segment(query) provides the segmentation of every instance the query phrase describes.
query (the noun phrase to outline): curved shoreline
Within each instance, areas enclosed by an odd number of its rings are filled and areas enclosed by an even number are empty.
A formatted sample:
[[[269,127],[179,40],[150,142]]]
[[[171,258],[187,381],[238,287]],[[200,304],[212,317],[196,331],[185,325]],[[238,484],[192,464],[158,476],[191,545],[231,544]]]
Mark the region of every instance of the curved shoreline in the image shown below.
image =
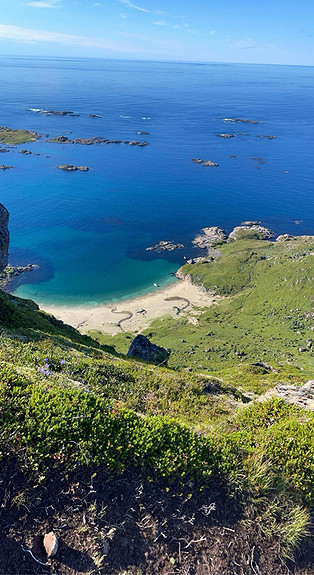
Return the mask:
[[[212,304],[217,297],[207,293],[204,289],[192,284],[186,280],[181,280],[175,283],[151,293],[131,299],[102,305],[79,306],[64,306],[40,304],[40,309],[52,314],[58,319],[78,329],[84,334],[92,330],[99,330],[112,335],[125,331],[138,332],[146,328],[153,320],[167,315],[177,319],[187,313],[191,321],[197,322],[198,310],[193,308],[201,308]],[[128,317],[123,317],[119,320],[114,314],[128,314]]]

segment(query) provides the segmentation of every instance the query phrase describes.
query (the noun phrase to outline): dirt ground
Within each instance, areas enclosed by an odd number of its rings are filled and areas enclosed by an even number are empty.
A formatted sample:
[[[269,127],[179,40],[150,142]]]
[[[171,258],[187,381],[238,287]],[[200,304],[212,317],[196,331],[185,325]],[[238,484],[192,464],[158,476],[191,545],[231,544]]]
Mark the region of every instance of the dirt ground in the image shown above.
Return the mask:
[[[68,474],[57,469],[46,479],[28,471],[21,472],[20,462],[11,458],[6,462],[2,459],[0,473],[0,573],[4,575],[93,575],[176,575],[314,575],[314,548],[308,543],[301,551],[295,562],[285,563],[280,557],[278,541],[268,541],[259,533],[255,524],[244,519],[234,503],[214,484],[201,492],[190,483],[183,487],[153,482],[140,476],[136,470],[130,470],[117,478],[111,478],[102,470],[79,469]],[[34,535],[44,535],[53,529],[59,540],[59,550],[48,566],[37,563],[27,550],[32,547]]]

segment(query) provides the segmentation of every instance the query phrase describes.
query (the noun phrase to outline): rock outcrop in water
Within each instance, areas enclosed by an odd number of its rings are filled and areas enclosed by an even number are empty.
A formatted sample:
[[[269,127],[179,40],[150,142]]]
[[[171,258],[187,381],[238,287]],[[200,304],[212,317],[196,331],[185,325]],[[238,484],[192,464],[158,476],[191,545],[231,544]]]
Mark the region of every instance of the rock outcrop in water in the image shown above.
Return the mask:
[[[170,241],[163,240],[152,246],[147,247],[145,251],[154,251],[158,252],[167,251],[173,251],[175,250],[184,248],[184,245],[179,243],[176,244]]]
[[[59,165],[61,166],[56,166],[61,170],[73,172],[71,171],[81,171],[85,172],[90,170],[89,169],[87,166],[83,166],[65,165]]]
[[[194,238],[192,243],[198,247],[204,249],[208,249],[216,245],[225,241],[227,237],[225,232],[222,228],[215,226],[211,227],[207,227],[202,229],[203,233],[198,235]]]
[[[7,266],[8,262],[9,235],[8,225],[9,217],[9,213],[7,209],[0,203],[0,270],[4,269]]]
[[[128,356],[138,358],[153,364],[160,365],[160,364],[167,365],[168,357],[169,359],[170,352],[164,348],[163,348],[151,343],[145,336],[141,335],[137,335],[134,340],[133,340],[127,353]]]

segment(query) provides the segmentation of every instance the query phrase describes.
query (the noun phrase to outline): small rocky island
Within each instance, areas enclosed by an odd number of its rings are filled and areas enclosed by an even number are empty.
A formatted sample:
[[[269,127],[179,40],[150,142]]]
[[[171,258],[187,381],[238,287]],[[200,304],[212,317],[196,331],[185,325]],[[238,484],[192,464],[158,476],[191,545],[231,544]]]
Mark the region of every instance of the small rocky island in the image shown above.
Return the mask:
[[[16,168],[14,166],[6,165],[0,165],[0,169],[4,171],[7,170]]]
[[[155,252],[172,251],[184,248],[184,245],[179,243],[176,244],[170,241],[167,241],[163,240],[152,246],[146,248],[146,251],[157,251]]]
[[[211,161],[209,160],[205,160],[198,158],[195,158],[191,159],[191,161],[196,164],[198,164],[204,166],[208,166],[215,167],[219,166],[219,164]]]
[[[259,121],[247,119],[237,118],[225,118],[222,120],[226,123],[242,123],[257,124],[262,123]]]
[[[45,115],[63,116],[78,117],[81,115],[71,111],[63,111],[47,110],[34,108],[30,108],[30,112],[31,111]]]
[[[58,166],[57,165],[58,169],[70,172],[76,171],[80,171],[85,172],[89,171],[89,168],[86,166],[77,166],[71,165],[65,164],[67,165],[62,165]]]
[[[0,143],[17,145],[15,144],[22,144],[28,142],[33,142],[38,140],[42,136],[35,132],[30,130],[20,129],[12,129],[4,126],[0,128]]]
[[[130,140],[123,141],[119,139],[109,139],[102,137],[79,138],[71,139],[66,136],[61,135],[48,140],[49,143],[66,144],[92,145],[109,144],[127,144],[133,146],[143,147],[148,145],[148,142],[142,142],[137,140],[133,140],[129,141]]]

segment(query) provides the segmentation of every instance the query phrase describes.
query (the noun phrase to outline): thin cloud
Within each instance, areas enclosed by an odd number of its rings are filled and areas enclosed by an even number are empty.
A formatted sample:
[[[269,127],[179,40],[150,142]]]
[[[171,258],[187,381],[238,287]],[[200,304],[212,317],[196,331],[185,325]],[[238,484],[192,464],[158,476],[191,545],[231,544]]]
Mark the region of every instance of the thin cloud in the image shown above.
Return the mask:
[[[132,0],[119,0],[119,2],[131,8],[133,8],[137,10],[143,12],[148,13],[152,12],[150,10],[139,6],[135,4],[132,4],[134,3],[130,1]]]
[[[243,39],[236,41],[233,44],[234,47],[242,49],[249,49],[254,48],[256,47],[256,43],[250,38],[243,38]]]
[[[140,50],[131,45],[123,45],[117,41],[113,41],[97,38],[48,31],[44,30],[27,28],[9,25],[0,25],[0,38],[10,39],[17,42],[28,43],[35,43],[42,42],[55,43],[67,45],[85,46],[108,50],[113,50],[121,52],[131,52],[136,53]]]
[[[167,24],[164,20],[160,20],[158,21],[154,21],[153,24],[157,26],[166,26]]]
[[[49,0],[47,1],[32,1],[24,3],[24,5],[37,8],[55,8],[56,6],[60,1],[61,0]]]

